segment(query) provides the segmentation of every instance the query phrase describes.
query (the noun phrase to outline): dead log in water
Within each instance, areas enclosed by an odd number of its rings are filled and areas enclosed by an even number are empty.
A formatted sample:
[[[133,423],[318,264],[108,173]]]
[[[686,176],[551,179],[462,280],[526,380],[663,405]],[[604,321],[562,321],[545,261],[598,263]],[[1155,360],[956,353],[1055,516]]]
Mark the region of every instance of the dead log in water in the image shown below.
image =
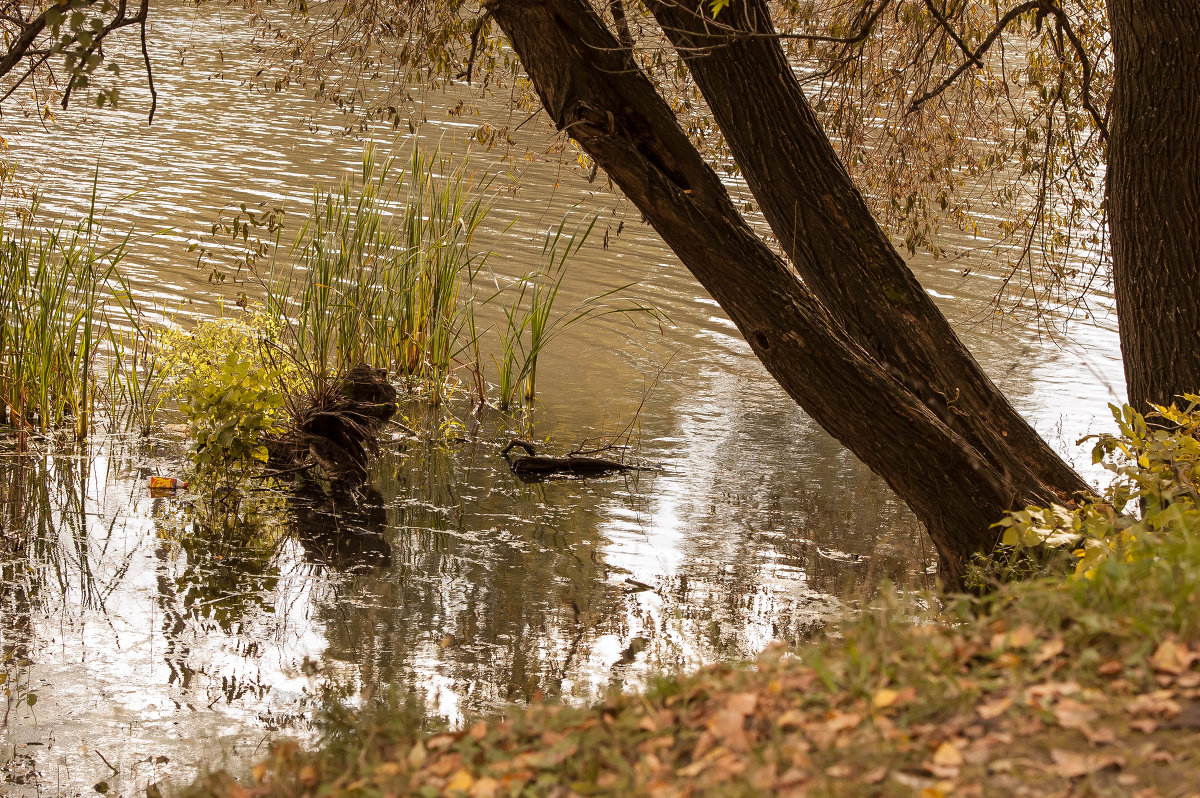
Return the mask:
[[[614,473],[643,470],[647,467],[611,459],[573,454],[561,456],[538,455],[533,444],[525,440],[514,438],[501,451],[501,455],[506,459],[512,472],[522,481],[531,482],[555,477],[572,478],[583,478],[601,476]],[[527,455],[510,456],[516,448],[523,449]]]

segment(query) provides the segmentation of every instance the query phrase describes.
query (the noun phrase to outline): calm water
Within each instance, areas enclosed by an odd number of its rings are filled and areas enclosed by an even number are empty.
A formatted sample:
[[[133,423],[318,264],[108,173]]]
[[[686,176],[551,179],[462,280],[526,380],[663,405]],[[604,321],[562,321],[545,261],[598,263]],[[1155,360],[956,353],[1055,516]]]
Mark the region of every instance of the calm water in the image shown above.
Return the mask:
[[[614,685],[635,685],[646,673],[753,654],[773,638],[796,639],[845,601],[859,600],[884,578],[919,584],[934,561],[913,518],[882,483],[812,423],[772,382],[730,323],[625,202],[542,154],[549,140],[534,121],[523,127],[516,190],[499,195],[490,225],[496,277],[523,273],[537,254],[543,233],[567,213],[599,213],[609,248],[594,240],[571,266],[562,306],[631,281],[628,298],[654,302],[671,324],[599,320],[570,329],[540,361],[536,434],[562,452],[580,441],[632,429],[636,457],[662,467],[631,478],[524,485],[511,476],[497,455],[508,428],[490,414],[459,443],[442,447],[408,439],[389,441],[373,472],[371,500],[348,507],[313,507],[284,496],[234,532],[213,535],[184,498],[151,498],[141,476],[180,468],[180,440],[108,440],[72,456],[20,456],[1,446],[0,634],[9,696],[0,728],[1,793],[88,793],[102,780],[124,795],[162,777],[188,779],[201,762],[241,767],[276,733],[304,735],[321,685],[344,684],[355,701],[393,685],[422,697],[430,715],[451,721],[545,694],[585,700]],[[260,97],[239,86],[244,29],[194,11],[161,15],[154,41],[161,106],[150,128],[133,85],[120,112],[71,111],[48,127],[6,111],[0,126],[24,179],[37,182],[51,216],[83,210],[93,174],[111,227],[137,230],[127,268],[141,296],[184,318],[207,315],[249,285],[213,285],[186,249],[229,203],[279,203],[302,215],[314,184],[333,182],[359,164],[363,142],[332,135],[341,122],[295,95]],[[1071,326],[1069,339],[1044,337],[1033,327],[984,323],[996,277],[979,268],[965,278],[956,264],[916,262],[919,276],[1018,407],[1070,458],[1087,462],[1075,439],[1106,428],[1106,403],[1123,395],[1115,327],[1106,296],[1095,299],[1099,323]],[[420,137],[455,152],[480,119],[515,125],[525,118],[490,103],[478,118],[447,113],[470,89],[430,99]]]

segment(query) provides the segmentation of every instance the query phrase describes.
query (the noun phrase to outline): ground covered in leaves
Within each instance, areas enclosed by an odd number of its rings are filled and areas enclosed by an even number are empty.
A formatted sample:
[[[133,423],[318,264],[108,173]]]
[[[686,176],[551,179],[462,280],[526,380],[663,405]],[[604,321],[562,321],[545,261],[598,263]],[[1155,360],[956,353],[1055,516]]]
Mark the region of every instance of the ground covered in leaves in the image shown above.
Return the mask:
[[[377,796],[740,796],[744,795],[821,796],[1200,796],[1200,542],[1185,534],[1163,544],[1153,557],[1106,563],[1085,578],[1043,580],[1002,589],[986,599],[952,599],[929,611],[910,598],[885,597],[821,641],[792,651],[770,647],[756,663],[718,666],[683,678],[660,678],[640,694],[616,695],[587,710],[540,702],[501,721],[481,720],[462,732],[413,737],[384,713],[359,717],[355,728],[314,753],[279,743],[246,784],[215,773],[189,787],[189,795],[259,796],[346,795]]]

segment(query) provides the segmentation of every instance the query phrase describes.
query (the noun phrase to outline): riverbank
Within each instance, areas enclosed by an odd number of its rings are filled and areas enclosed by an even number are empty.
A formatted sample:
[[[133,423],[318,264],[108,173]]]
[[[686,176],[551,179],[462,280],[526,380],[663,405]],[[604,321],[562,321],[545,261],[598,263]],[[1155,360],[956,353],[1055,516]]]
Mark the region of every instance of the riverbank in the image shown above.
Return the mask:
[[[586,710],[539,702],[501,722],[480,721],[460,733],[413,737],[385,715],[359,719],[355,732],[314,753],[279,744],[254,770],[254,784],[238,784],[217,773],[194,784],[186,795],[271,796],[317,795],[805,795],[945,795],[1199,795],[1200,752],[1195,745],[1200,724],[1200,540],[1186,533],[1163,544],[1157,556],[1128,563],[1106,562],[1088,578],[1035,581],[1005,588],[985,600],[962,599],[934,611],[893,595],[823,639],[790,652],[770,647],[754,664],[717,666],[683,678],[660,678],[640,694],[620,694]]]

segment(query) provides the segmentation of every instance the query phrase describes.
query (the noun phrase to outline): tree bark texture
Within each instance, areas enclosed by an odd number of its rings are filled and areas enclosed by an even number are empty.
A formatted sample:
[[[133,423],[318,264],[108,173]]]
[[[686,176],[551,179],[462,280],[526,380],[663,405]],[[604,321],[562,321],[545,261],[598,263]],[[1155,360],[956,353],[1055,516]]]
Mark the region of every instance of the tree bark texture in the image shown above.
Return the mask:
[[[667,104],[633,63],[629,52],[604,26],[584,0],[492,0],[487,5],[508,38],[556,125],[579,142],[639,209],[734,322],[774,378],[823,427],[884,478],[925,524],[940,555],[947,584],[958,585],[971,555],[992,549],[997,537],[990,525],[1016,504],[1053,502],[1077,486],[1070,478],[1058,484],[1036,478],[1012,455],[1000,458],[974,444],[945,409],[955,396],[936,397],[926,376],[912,373],[920,361],[890,363],[878,356],[879,344],[858,340],[867,336],[860,324],[849,329],[789,268],[787,263],[756,236],[736,210],[719,178],[692,146]],[[846,235],[855,235],[855,221],[840,190],[817,192],[817,200]],[[886,337],[924,336],[909,313],[898,313]],[[755,134],[737,127],[725,131],[727,138]],[[819,172],[813,182],[830,178]]]
[[[1195,0],[1108,0],[1115,71],[1107,179],[1107,190],[1115,291],[1129,401],[1134,408],[1145,413],[1150,402],[1167,405],[1180,393],[1200,393],[1200,3]]]

